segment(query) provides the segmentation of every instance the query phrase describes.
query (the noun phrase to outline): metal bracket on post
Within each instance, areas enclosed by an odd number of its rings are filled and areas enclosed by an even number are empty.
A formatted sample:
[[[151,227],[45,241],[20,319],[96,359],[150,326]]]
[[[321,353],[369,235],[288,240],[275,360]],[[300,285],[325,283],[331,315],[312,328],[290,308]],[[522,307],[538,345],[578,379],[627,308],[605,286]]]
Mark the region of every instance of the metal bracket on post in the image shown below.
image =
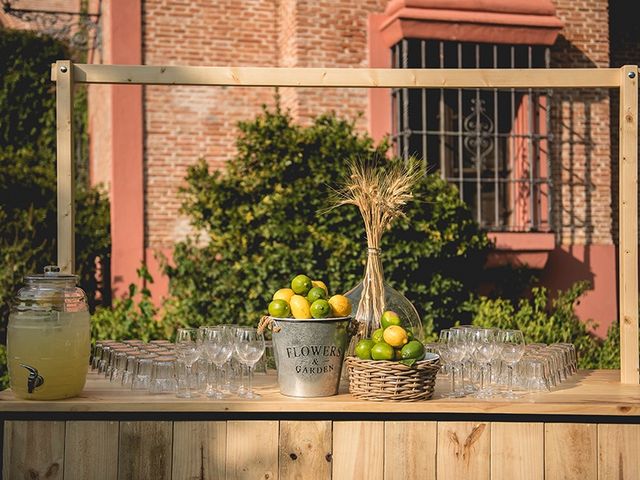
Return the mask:
[[[56,91],[57,153],[57,249],[58,263],[63,273],[73,273],[75,269],[75,189],[73,126],[73,64],[70,60],[57,61],[53,67],[56,71],[51,73],[56,82]]]
[[[619,280],[621,383],[632,384],[640,383],[639,366],[638,283],[638,155],[638,66],[622,66],[620,73],[620,108],[619,133]]]

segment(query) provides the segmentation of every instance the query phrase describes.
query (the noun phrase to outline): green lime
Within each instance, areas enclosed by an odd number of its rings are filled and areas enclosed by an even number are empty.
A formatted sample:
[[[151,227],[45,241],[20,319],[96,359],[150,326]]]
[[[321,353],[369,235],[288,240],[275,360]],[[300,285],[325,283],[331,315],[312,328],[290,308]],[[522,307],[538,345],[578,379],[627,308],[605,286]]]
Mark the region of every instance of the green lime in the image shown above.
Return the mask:
[[[273,317],[280,318],[287,318],[290,316],[291,312],[289,304],[285,300],[279,299],[271,301],[268,307],[269,314]]]
[[[402,359],[417,359],[421,358],[424,354],[425,350],[423,344],[417,340],[413,340],[408,343],[402,347],[401,351],[401,355]]]
[[[330,316],[331,312],[331,308],[328,302],[324,299],[320,299],[315,301],[311,304],[310,311],[313,318],[326,318]]]
[[[361,339],[357,344],[355,348],[355,355],[360,359],[367,360],[371,360],[371,351],[376,342],[369,339]]]
[[[326,294],[324,289],[320,287],[314,287],[309,290],[309,291],[307,295],[307,299],[311,304],[317,300],[322,299],[326,299]]]
[[[401,320],[398,314],[392,311],[385,311],[381,318],[381,323],[383,330],[390,326],[401,326]]]
[[[377,342],[371,349],[371,356],[373,360],[393,360],[395,357],[395,353],[393,347],[384,342]]]
[[[375,343],[378,343],[383,341],[383,334],[384,330],[383,328],[379,328],[372,333],[371,338]]]
[[[309,291],[312,287],[312,281],[308,276],[304,275],[298,275],[291,281],[291,287],[294,292],[299,295],[305,296]]]

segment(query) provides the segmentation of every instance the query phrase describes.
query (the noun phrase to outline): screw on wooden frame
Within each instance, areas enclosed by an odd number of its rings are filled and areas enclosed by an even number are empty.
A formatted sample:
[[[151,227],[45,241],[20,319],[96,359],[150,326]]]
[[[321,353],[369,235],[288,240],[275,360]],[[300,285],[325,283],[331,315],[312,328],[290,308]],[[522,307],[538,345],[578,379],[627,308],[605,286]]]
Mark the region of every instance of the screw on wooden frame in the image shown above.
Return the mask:
[[[631,79],[635,78],[636,74],[635,72],[631,71],[632,72],[628,72],[628,77]]]
[[[66,66],[61,66],[60,70],[62,73],[66,73],[68,69]]]

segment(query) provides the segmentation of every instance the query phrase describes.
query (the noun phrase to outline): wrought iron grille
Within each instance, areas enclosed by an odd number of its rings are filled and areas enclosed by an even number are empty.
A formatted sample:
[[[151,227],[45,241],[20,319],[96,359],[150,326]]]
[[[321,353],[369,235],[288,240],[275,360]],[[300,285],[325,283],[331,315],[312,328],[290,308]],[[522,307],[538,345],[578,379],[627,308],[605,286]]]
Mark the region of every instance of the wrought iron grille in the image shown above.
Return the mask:
[[[550,132],[549,91],[509,89],[451,89],[429,90],[393,89],[392,93],[393,139],[397,154],[406,159],[412,156],[423,159],[426,170],[438,169],[442,178],[457,186],[461,198],[470,206],[479,224],[484,228],[495,231],[550,231],[551,225]],[[549,68],[549,49],[541,46],[516,46],[405,39],[392,48],[392,65],[396,68]]]

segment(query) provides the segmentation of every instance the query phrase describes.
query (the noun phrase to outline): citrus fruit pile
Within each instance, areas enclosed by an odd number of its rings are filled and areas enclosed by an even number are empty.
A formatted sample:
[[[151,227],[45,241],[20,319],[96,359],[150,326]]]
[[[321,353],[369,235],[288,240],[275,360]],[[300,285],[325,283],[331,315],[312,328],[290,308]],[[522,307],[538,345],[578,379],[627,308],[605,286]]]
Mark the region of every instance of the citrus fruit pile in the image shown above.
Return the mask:
[[[370,338],[360,340],[355,347],[355,355],[359,358],[365,360],[377,360],[400,361],[404,363],[412,363],[423,358],[425,351],[423,344],[418,340],[413,337],[413,332],[402,327],[402,321],[398,314],[392,311],[385,311],[382,316],[380,321],[381,327],[373,332]]]
[[[330,297],[326,284],[319,280],[312,280],[309,276],[301,274],[293,278],[290,288],[283,288],[275,292],[267,310],[271,316],[276,318],[315,319],[345,317],[350,316],[352,308],[350,300],[343,295],[334,295]]]

